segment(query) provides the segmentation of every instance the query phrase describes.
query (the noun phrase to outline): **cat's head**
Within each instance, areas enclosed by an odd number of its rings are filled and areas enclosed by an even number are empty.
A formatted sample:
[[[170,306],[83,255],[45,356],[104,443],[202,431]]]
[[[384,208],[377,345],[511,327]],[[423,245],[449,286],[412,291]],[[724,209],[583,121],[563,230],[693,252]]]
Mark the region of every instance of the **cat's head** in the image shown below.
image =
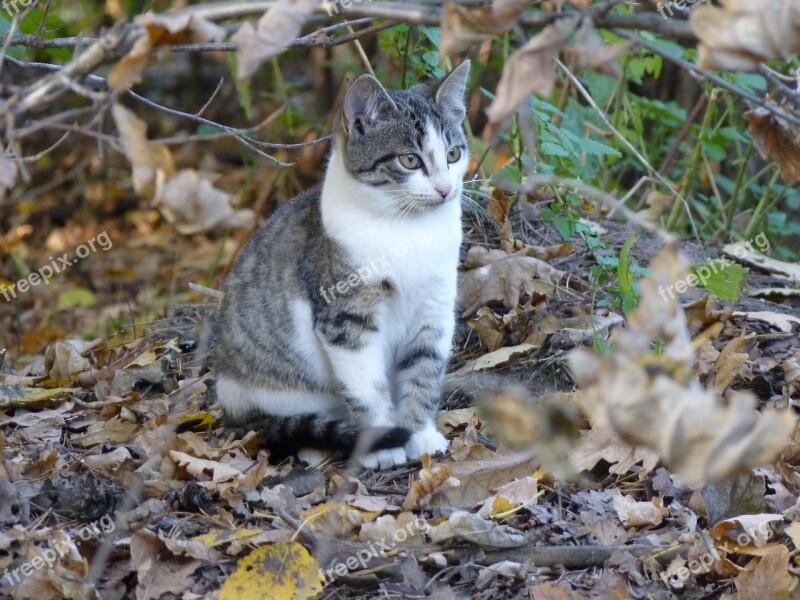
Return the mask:
[[[469,61],[464,61],[442,80],[420,85],[401,91],[388,91],[372,76],[362,75],[349,87],[335,127],[337,150],[341,152],[345,167],[353,178],[380,191],[375,196],[382,205],[378,209],[393,214],[411,214],[430,210],[449,202],[460,202],[463,178],[467,168],[467,147],[462,125],[466,112],[464,97],[470,65]]]

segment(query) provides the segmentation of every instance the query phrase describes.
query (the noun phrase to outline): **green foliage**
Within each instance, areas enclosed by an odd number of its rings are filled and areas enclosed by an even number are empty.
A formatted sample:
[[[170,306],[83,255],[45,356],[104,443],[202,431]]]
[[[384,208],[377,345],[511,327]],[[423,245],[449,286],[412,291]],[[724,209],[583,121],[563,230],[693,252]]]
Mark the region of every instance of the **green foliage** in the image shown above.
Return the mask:
[[[405,89],[412,83],[428,79],[444,77],[445,72],[440,66],[439,49],[441,42],[441,31],[439,27],[400,24],[382,33],[379,38],[381,48],[401,62],[401,80],[399,87]],[[409,70],[414,72],[409,81]]]
[[[715,259],[691,266],[688,270],[698,279],[698,285],[722,300],[738,301],[741,290],[745,282],[749,270],[737,264],[719,259]]]
[[[618,282],[619,300],[624,314],[626,315],[634,311],[638,305],[639,297],[638,288],[636,290],[633,273],[631,269],[630,254],[631,249],[636,240],[636,236],[631,236],[623,245],[620,251],[618,271]]]

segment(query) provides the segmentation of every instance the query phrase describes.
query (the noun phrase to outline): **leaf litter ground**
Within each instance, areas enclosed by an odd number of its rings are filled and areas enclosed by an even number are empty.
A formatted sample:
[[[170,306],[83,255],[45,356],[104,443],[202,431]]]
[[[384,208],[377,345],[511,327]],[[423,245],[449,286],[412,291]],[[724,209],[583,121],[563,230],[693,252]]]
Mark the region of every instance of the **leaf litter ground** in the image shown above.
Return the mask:
[[[214,343],[207,324],[215,306],[196,294],[174,294],[187,281],[203,281],[208,257],[220,252],[227,263],[237,251],[233,240],[173,241],[168,229],[142,217],[109,232],[118,248],[66,273],[66,285],[39,290],[0,312],[6,331],[25,332],[14,339],[0,379],[0,575],[0,596],[15,598],[371,598],[375,597],[496,598],[791,598],[798,595],[795,556],[799,535],[796,423],[779,409],[793,407],[800,390],[800,356],[790,290],[794,286],[774,270],[751,269],[746,290],[773,291],[734,302],[715,301],[697,287],[684,297],[685,311],[659,298],[656,287],[664,270],[679,272],[681,257],[647,234],[638,238],[633,253],[654,284],[643,284],[641,306],[623,329],[620,309],[599,306],[612,296],[592,285],[592,258],[580,244],[564,244],[550,222],[539,220],[537,205],[524,203],[513,209],[480,211],[466,219],[461,310],[439,424],[451,441],[449,454],[381,472],[361,471],[339,460],[312,469],[270,456],[252,435],[232,440],[221,428],[209,372]],[[91,230],[62,228],[28,262],[43,265],[50,247],[75,247]],[[617,252],[632,232],[626,225],[597,219],[598,236]],[[127,291],[152,286],[150,310],[132,315]],[[102,323],[128,317],[150,322],[105,337]],[[693,263],[721,256],[722,250],[682,245]]]

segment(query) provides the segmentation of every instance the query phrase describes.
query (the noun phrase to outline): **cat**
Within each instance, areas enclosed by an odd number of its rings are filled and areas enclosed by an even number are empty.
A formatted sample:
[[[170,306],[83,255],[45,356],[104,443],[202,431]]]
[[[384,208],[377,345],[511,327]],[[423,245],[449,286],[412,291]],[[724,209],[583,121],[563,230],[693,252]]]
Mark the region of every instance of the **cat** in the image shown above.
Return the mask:
[[[352,452],[365,468],[384,469],[447,449],[447,441],[434,425],[454,329],[457,274],[461,241],[461,192],[468,159],[462,123],[466,115],[465,95],[470,65],[466,60],[443,79],[399,91],[387,91],[374,76],[362,75],[350,86],[334,121],[334,142],[323,183],[286,203],[256,232],[238,258],[227,279],[219,313],[215,356],[216,392],[228,427],[256,431],[266,446],[302,456],[305,449]]]

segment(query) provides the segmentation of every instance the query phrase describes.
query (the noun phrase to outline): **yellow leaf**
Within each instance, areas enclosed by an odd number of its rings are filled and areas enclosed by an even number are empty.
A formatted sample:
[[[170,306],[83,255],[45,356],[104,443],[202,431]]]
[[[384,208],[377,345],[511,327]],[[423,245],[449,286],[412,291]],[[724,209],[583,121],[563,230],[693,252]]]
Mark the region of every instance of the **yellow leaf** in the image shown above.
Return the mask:
[[[320,566],[302,545],[292,542],[288,542],[262,546],[238,561],[238,567],[225,582],[219,592],[218,600],[260,600],[271,598],[286,600],[301,600],[313,598],[323,589],[322,581],[319,575]]]
[[[151,349],[143,353],[136,357],[129,363],[124,368],[135,367],[143,367],[147,366],[151,364],[156,360],[157,356],[155,351]]]
[[[512,510],[517,507],[508,500],[501,496],[497,496],[493,503],[491,512],[492,516],[501,514]]]
[[[50,400],[63,393],[69,393],[77,391],[73,388],[60,387],[48,389],[41,389],[18,386],[0,385],[0,408],[12,407],[23,407]]]
[[[192,413],[181,416],[178,421],[179,426],[183,426],[190,423],[193,428],[202,428],[208,425],[213,425],[217,423],[217,419],[210,413]]]
[[[211,531],[205,534],[195,536],[191,541],[200,541],[212,548],[228,543],[253,537],[263,533],[263,530],[257,529],[238,528],[231,530],[224,530],[222,529]]]

